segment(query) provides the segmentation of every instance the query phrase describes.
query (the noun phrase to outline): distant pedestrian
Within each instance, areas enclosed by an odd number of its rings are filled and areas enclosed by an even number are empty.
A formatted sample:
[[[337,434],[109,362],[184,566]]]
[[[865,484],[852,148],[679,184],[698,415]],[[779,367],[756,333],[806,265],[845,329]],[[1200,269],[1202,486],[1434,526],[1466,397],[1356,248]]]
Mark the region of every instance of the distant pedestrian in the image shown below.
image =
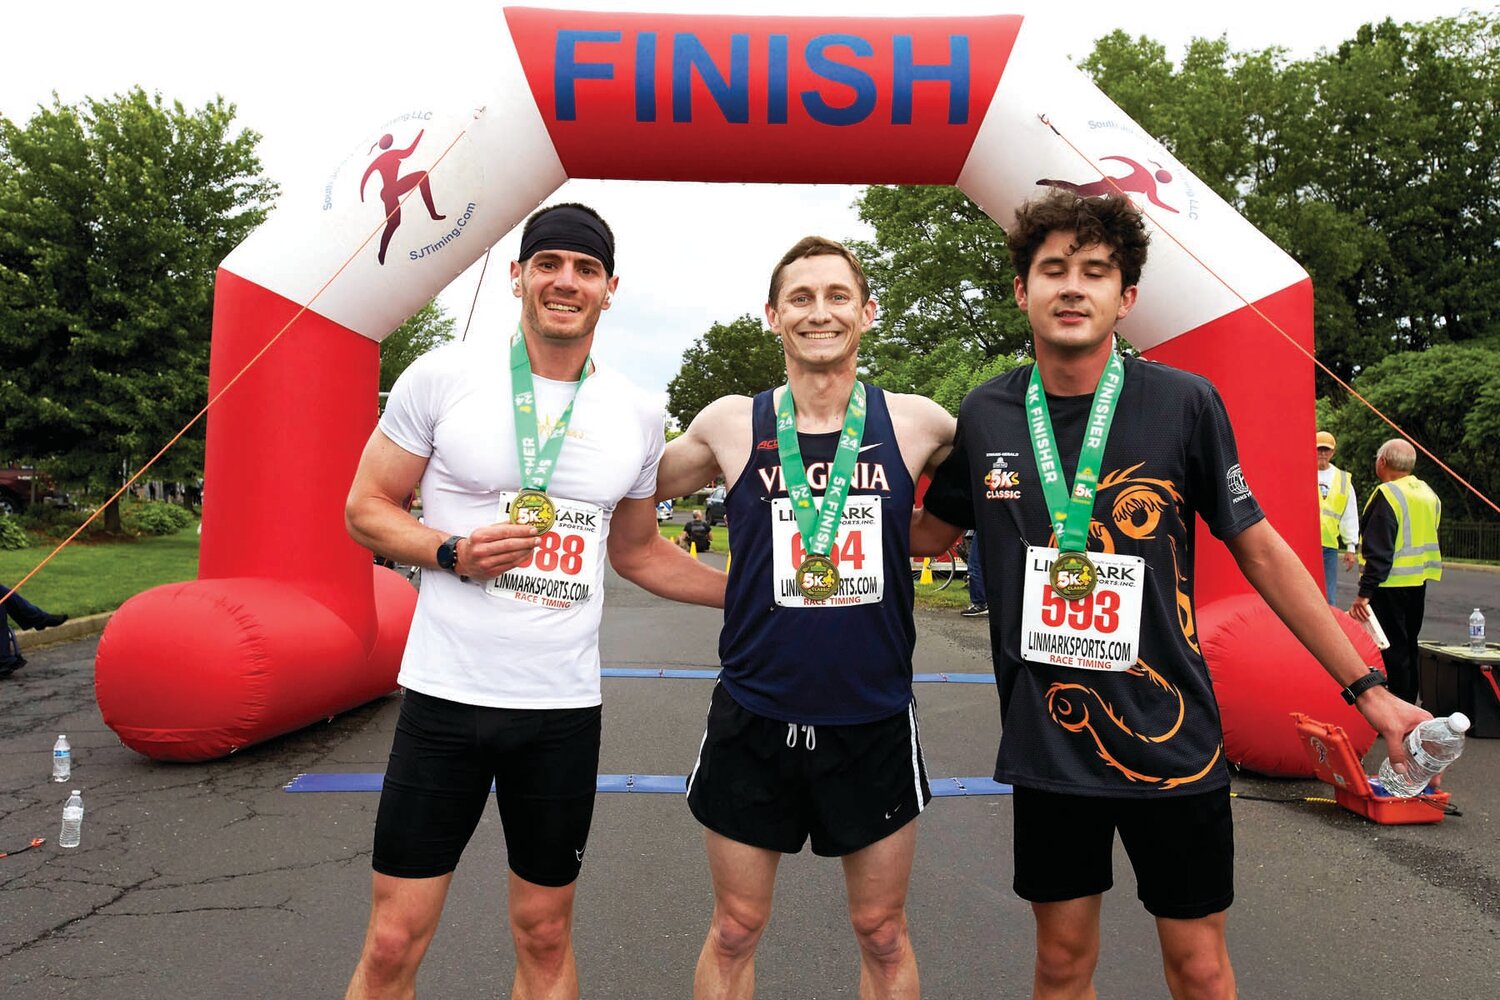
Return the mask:
[[[961,612],[962,617],[983,617],[988,615],[988,605],[983,573],[979,542],[977,532],[971,530],[964,533],[968,545],[966,558],[967,570],[967,582],[970,600],[970,605]]]
[[[6,596],[12,588],[0,582],[0,621],[5,621],[5,632],[0,645],[0,678],[6,677],[26,664],[26,660],[20,653],[18,642],[10,625],[12,619],[20,629],[40,630],[59,625],[67,620],[67,615],[46,612],[17,593]]]
[[[1344,570],[1354,569],[1356,548],[1359,538],[1357,498],[1349,473],[1333,465],[1331,461],[1337,446],[1335,436],[1325,430],[1316,433],[1316,447],[1321,536],[1326,600],[1331,605],[1337,604],[1336,591],[1337,575],[1342,540]]]

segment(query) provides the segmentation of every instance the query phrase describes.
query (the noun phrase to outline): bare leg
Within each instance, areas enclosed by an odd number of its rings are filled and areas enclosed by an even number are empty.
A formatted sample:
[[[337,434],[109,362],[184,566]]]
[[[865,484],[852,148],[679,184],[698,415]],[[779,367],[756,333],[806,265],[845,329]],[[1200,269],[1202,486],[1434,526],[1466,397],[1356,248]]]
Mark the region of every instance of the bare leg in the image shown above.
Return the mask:
[[[1036,959],[1033,990],[1034,1000],[1096,1000],[1092,978],[1099,957],[1102,895],[1094,895],[1079,899],[1050,903],[1032,903],[1036,924]]]
[[[1177,1000],[1235,1000],[1236,986],[1226,942],[1226,910],[1203,918],[1183,920],[1179,919],[1157,918],[1157,928],[1162,950],[1164,972],[1171,995]]]
[[[920,997],[918,969],[908,933],[905,904],[915,849],[917,823],[913,820],[891,835],[843,859],[850,917],[860,949],[860,1000],[896,1000]]]
[[[509,914],[516,955],[516,971],[511,995],[514,1000],[575,1000],[580,994],[571,936],[572,912],[576,883],[561,887],[546,887],[529,882],[510,872],[508,887]]]
[[[769,920],[776,870],[781,857],[780,853],[739,843],[710,831],[705,831],[708,858],[714,887],[715,903],[712,921],[695,971],[694,994],[695,1000],[746,1000],[754,996],[754,967],[755,949]]]
[[[360,960],[346,993],[346,1000],[374,1000],[378,998],[412,998],[415,994],[415,979],[419,965],[435,933],[452,877],[452,873],[434,878],[408,879],[373,873],[371,916]]]

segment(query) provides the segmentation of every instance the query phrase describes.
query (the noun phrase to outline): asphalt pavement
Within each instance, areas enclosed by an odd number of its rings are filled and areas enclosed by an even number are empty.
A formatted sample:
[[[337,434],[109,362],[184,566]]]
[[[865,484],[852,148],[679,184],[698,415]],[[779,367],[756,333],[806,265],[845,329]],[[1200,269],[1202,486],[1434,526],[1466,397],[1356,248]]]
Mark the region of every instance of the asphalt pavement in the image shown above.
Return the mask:
[[[0,852],[14,852],[39,835],[47,844],[0,859],[0,996],[10,999],[340,997],[358,953],[368,912],[370,841],[378,795],[370,792],[290,793],[284,787],[302,774],[374,774],[383,769],[398,706],[394,696],[212,764],[158,764],[124,748],[103,724],[92,694],[94,636],[28,649],[29,666],[0,684]],[[1381,827],[1326,802],[1327,785],[1236,774],[1237,891],[1228,926],[1241,995],[1248,998],[1494,997],[1500,967],[1500,739],[1473,739],[1445,783],[1461,813],[1429,826]],[[700,831],[677,794],[601,793],[580,886],[575,933],[584,997],[643,999],[686,997],[712,903]],[[922,816],[908,911],[925,994],[939,1000],[1028,996],[1033,949],[1029,910],[1011,894],[1008,795],[939,797]],[[838,864],[803,853],[783,861],[774,914],[756,965],[762,998],[857,997],[857,964]],[[490,810],[459,869],[443,922],[419,980],[419,996],[505,996],[513,968],[504,919],[504,848],[498,818]],[[685,776],[694,759],[713,682],[668,676],[606,677],[602,773]],[[605,667],[668,672],[715,668],[718,612],[670,604],[611,578],[602,641]],[[935,780],[989,775],[998,731],[998,705],[992,684],[947,681],[917,685],[928,768]],[[1105,897],[1103,958],[1096,979],[1101,997],[1165,997],[1152,923],[1138,905],[1128,863],[1117,851],[1115,889]],[[917,672],[964,676],[990,672],[985,622],[920,612]],[[1473,604],[1495,608],[1500,576],[1458,570],[1433,589],[1424,636],[1452,642]],[[82,846],[68,852],[54,846],[67,789],[82,789],[87,808]],[[74,777],[66,786],[49,782],[50,747],[61,731],[74,745]],[[1378,742],[1365,761],[1371,771],[1383,754]]]

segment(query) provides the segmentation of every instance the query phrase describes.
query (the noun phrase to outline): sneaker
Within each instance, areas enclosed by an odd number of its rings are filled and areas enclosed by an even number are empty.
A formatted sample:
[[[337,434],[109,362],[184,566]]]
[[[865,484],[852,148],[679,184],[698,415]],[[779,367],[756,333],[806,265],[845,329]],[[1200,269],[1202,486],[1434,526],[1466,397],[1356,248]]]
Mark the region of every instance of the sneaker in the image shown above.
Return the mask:
[[[26,627],[37,631],[60,625],[69,619],[67,614],[45,613]]]
[[[0,680],[9,676],[17,670],[26,665],[26,659],[19,655],[0,663]]]
[[[988,608],[987,604],[972,604],[962,611],[961,615],[965,617],[979,617],[988,615]]]

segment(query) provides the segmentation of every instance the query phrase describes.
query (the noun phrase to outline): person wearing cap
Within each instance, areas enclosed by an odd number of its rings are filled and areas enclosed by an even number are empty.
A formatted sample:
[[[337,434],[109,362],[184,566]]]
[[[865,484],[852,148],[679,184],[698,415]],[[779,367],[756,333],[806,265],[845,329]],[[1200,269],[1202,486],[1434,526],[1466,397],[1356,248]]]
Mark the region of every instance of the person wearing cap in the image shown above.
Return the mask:
[[[578,997],[571,933],[575,885],[586,849],[596,788],[601,726],[599,641],[605,556],[620,575],[661,596],[722,608],[725,576],[679,550],[658,532],[653,499],[665,432],[660,404],[590,357],[598,322],[617,289],[613,233],[594,210],[579,204],[561,204],[539,210],[526,221],[510,279],[521,313],[514,335],[447,344],[421,357],[398,380],[357,468],[346,507],[347,526],[356,542],[425,572],[397,683],[405,690],[375,822],[371,918],[347,997],[413,996],[418,966],[436,930],[456,865],[483,813],[492,783],[506,842],[509,922],[517,956],[512,996]],[[424,522],[413,520],[401,504],[420,483]]]
[[[1337,573],[1342,550],[1343,567],[1347,571],[1354,569],[1356,548],[1359,539],[1358,510],[1355,491],[1349,473],[1333,465],[1331,460],[1337,448],[1336,438],[1329,431],[1316,432],[1316,447],[1320,512],[1320,524],[1326,599],[1331,606],[1337,603],[1336,593]]]
[[[1390,643],[1381,653],[1391,691],[1407,701],[1415,701],[1419,693],[1418,640],[1425,610],[1426,585],[1443,577],[1438,535],[1442,503],[1428,485],[1413,475],[1416,457],[1414,445],[1400,438],[1385,441],[1377,452],[1374,469],[1380,482],[1367,502],[1361,518],[1360,575],[1357,594],[1349,613],[1361,622],[1375,615]]]

